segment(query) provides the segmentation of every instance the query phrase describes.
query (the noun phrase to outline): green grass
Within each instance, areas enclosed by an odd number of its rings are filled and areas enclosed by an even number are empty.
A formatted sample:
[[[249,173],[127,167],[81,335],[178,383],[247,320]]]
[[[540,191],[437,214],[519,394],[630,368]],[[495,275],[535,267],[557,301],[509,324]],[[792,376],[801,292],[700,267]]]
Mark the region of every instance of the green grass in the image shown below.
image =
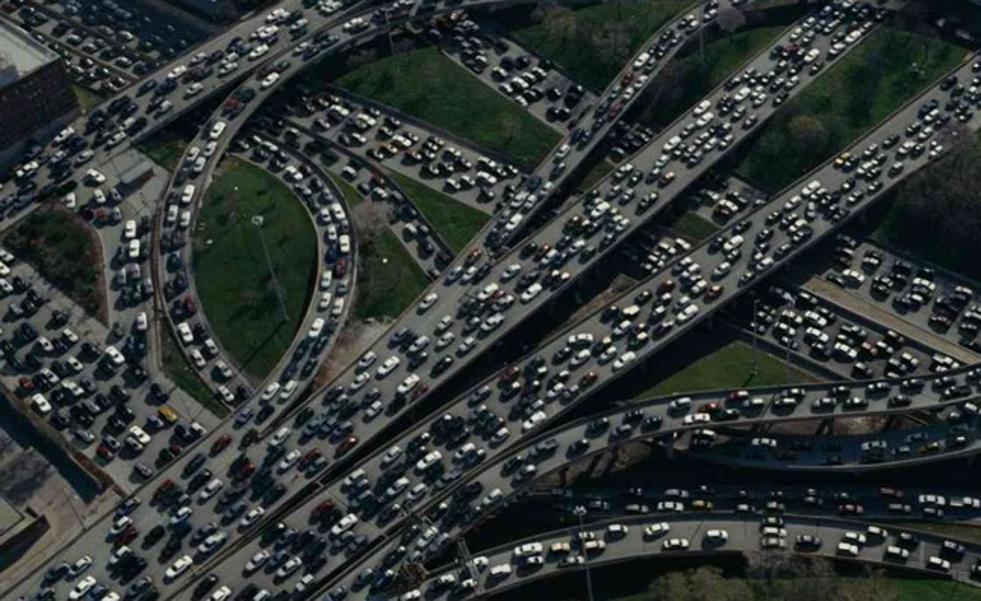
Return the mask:
[[[96,92],[72,83],[72,89],[80,107],[81,113],[86,114],[95,107],[99,105],[104,99],[102,95]]]
[[[315,283],[318,250],[315,230],[303,205],[283,183],[260,168],[241,160],[233,159],[223,163],[204,200],[194,234],[194,275],[203,309],[214,330],[214,334],[245,372],[261,380],[271,371],[287,349],[302,320]],[[263,216],[261,230],[273,269],[285,296],[288,321],[283,320],[272,275],[268,267],[259,228],[251,222],[254,216]]]
[[[705,44],[703,60],[696,48],[691,54],[674,61],[661,77],[665,81],[657,87],[654,99],[639,119],[661,129],[665,127],[731,76],[744,64],[773,41],[786,27],[780,26],[759,27],[739,32]]]
[[[945,581],[937,579],[902,577],[891,577],[886,581],[894,585],[897,596],[897,601],[981,601],[981,589],[950,581]]]
[[[359,260],[354,311],[355,318],[360,321],[372,320],[383,321],[396,318],[415,300],[428,285],[428,279],[395,235],[386,227],[374,232],[368,232],[358,221],[358,214],[355,210],[353,217],[357,236]],[[341,178],[332,175],[331,178],[350,206],[355,207],[363,201],[359,193]]]
[[[144,142],[138,145],[138,149],[157,164],[172,172],[176,169],[183,154],[187,141],[181,138],[174,136],[158,133],[155,140]]]
[[[595,4],[573,8],[547,8],[540,12],[543,18],[541,22],[511,30],[511,34],[519,43],[538,54],[562,66],[574,80],[596,91],[602,90],[619,72],[624,64],[653,33],[692,3],[686,0],[661,0],[644,2],[622,2]]]
[[[588,191],[594,187],[614,169],[615,165],[608,160],[604,160],[599,162],[591,168],[581,180],[577,188],[580,193]]]
[[[685,239],[690,242],[694,243],[698,243],[706,239],[716,233],[720,229],[713,222],[703,217],[692,210],[688,210],[668,219],[665,224],[668,229],[675,235]]]
[[[365,199],[348,183],[343,178],[333,175],[329,175],[332,181],[341,193],[348,206],[352,208],[361,204]]]
[[[809,86],[796,98],[786,103],[764,126],[760,134],[746,149],[736,171],[765,190],[775,191],[783,188],[844,148],[863,133],[881,121],[934,80],[957,65],[965,56],[965,50],[941,39],[885,27],[876,30],[864,44],[851,52]],[[909,66],[919,63],[921,71],[915,74]]]
[[[103,261],[101,246],[94,231],[79,217],[56,205],[46,205],[20,221],[3,235],[3,245],[17,257],[32,265],[43,277],[70,298],[89,314],[107,323],[108,315],[102,269]]]
[[[427,47],[388,57],[360,66],[338,78],[336,82],[339,86],[395,108],[471,141],[478,145],[508,156],[527,168],[535,167],[561,138],[559,134],[524,111],[520,107],[485,85],[464,69],[439,53],[436,49]]]
[[[491,217],[487,215],[423,184],[389,170],[389,175],[455,254],[459,253],[480,230]]]
[[[219,401],[193,368],[188,364],[173,334],[168,327],[161,335],[161,357],[164,373],[179,387],[215,415],[219,417],[225,417],[229,412],[228,408]]]
[[[750,374],[754,352],[751,346],[741,341],[735,341],[697,360],[638,395],[637,398],[647,398],[665,395],[715,389],[770,386],[816,381],[812,375],[794,366],[788,367],[787,363],[761,350],[756,350],[758,372],[754,377]]]
[[[358,320],[383,320],[396,318],[418,297],[428,284],[427,278],[392,232],[386,229],[377,234],[370,244],[365,244],[358,250],[361,254],[358,276],[358,285],[355,315]]]

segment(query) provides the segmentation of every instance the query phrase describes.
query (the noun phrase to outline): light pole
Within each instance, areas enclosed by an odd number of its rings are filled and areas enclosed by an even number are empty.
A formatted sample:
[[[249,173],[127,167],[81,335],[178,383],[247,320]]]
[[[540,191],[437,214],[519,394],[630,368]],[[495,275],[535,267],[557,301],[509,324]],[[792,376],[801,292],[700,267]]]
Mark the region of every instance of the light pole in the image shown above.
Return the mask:
[[[583,547],[583,562],[587,585],[588,601],[595,601],[594,598],[591,578],[591,574],[588,562],[588,553]],[[585,506],[577,505],[572,512],[577,516],[580,528],[578,529],[581,534],[584,530],[584,522],[583,518],[587,513]],[[584,541],[580,540],[581,544]]]
[[[256,215],[251,220],[252,224],[256,226],[268,268],[272,277],[278,302],[283,316],[283,322],[288,324],[289,318],[285,302],[285,294],[279,282],[268,251],[264,238],[262,226],[263,224],[263,219],[261,215]]]
[[[750,381],[758,375],[757,339],[757,320],[759,299],[754,297],[753,304],[753,313],[751,321],[752,360],[751,364]]]

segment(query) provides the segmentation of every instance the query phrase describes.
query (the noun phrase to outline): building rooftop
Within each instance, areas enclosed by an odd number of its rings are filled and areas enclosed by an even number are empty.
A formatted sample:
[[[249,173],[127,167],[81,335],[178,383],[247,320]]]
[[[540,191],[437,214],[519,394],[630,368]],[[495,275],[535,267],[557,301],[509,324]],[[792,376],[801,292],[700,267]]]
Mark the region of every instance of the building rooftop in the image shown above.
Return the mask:
[[[36,69],[50,62],[57,60],[58,56],[46,47],[32,38],[26,31],[9,23],[0,21],[0,88],[20,79]]]

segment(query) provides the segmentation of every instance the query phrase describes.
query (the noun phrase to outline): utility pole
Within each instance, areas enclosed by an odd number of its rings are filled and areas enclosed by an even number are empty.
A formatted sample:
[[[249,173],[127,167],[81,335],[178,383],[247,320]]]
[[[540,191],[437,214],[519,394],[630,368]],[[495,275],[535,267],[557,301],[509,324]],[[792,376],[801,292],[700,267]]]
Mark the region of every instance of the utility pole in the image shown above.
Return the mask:
[[[482,589],[482,583],[473,564],[471,555],[464,537],[460,536],[456,541],[458,552],[462,559],[465,568],[470,578],[474,581],[475,585],[474,592],[475,596],[479,596]]]
[[[591,576],[588,559],[588,552],[583,548],[583,563],[586,576],[587,585],[588,601],[595,601],[593,591]],[[580,533],[584,531],[584,521],[583,519],[587,512],[585,507],[581,505],[577,505],[572,512],[577,516],[580,528],[579,529]]]
[[[261,215],[256,215],[251,220],[252,224],[256,226],[266,262],[274,283],[277,299],[281,309],[284,323],[289,323],[289,318],[285,302],[285,292],[280,284],[271,260],[265,241],[262,227],[263,223],[263,219]]]
[[[753,313],[751,321],[751,339],[752,345],[751,360],[750,381],[758,375],[757,337],[757,325],[758,307],[759,299],[754,297],[753,304]]]

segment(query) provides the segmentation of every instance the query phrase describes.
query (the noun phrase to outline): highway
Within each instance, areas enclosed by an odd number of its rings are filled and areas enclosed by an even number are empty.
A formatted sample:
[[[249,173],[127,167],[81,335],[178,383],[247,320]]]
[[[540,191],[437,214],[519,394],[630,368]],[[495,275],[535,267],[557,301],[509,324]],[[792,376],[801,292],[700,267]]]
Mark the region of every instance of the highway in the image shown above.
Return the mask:
[[[913,168],[917,167],[925,161],[917,161],[913,160],[915,161],[911,161],[911,165],[909,164],[908,164],[905,172],[907,173],[913,169]],[[702,317],[695,318],[694,322],[701,318],[708,312],[703,312],[701,316]],[[856,203],[856,205],[858,205],[862,204],[860,200],[859,202]],[[729,291],[728,294],[731,295],[733,294],[732,291]],[[220,155],[221,154],[220,152],[216,152],[216,155]],[[793,232],[795,233],[798,231],[800,231],[799,227],[798,229]],[[779,241],[779,236],[784,235],[782,234],[778,234],[778,238],[777,238]],[[215,470],[215,473],[222,473],[217,470]],[[831,226],[829,225],[828,224],[827,229],[830,229]],[[140,513],[141,515],[145,513],[147,513],[142,511]],[[721,298],[720,301],[719,300],[718,304],[721,304],[721,300],[722,300]],[[791,251],[791,254],[794,254],[794,251]],[[724,291],[723,296],[727,295],[726,294]],[[231,453],[227,453],[227,454],[227,455],[231,455]],[[275,503],[271,504],[269,505],[271,506],[275,505],[273,504]],[[689,306],[691,305],[686,305],[686,307]],[[226,453],[224,453],[222,454],[225,455]],[[791,225],[793,224],[789,224],[787,225]],[[689,322],[689,323],[693,323],[693,322]],[[681,329],[683,328],[679,328],[679,330]],[[258,99],[259,98],[255,99],[258,100]],[[255,103],[258,104],[258,102]],[[221,463],[217,464],[220,465],[220,464]],[[819,236],[814,236],[817,237]],[[677,329],[676,332],[678,331]],[[210,439],[213,440],[215,439]],[[210,463],[209,466],[211,465]]]
[[[629,162],[637,164],[632,171],[624,170],[601,183],[595,193],[584,196],[519,247],[496,261],[465,260],[466,271],[459,265],[450,268],[434,291],[423,295],[437,294],[435,302],[426,308],[409,309],[370,349],[378,366],[389,360],[396,365],[371,388],[365,385],[356,365],[351,366],[323,392],[335,406],[356,406],[363,395],[376,389],[387,402],[386,419],[353,420],[350,434],[362,443],[372,438],[411,407],[525,321],[571,285],[622,240],[665,207],[732,147],[715,151],[690,168],[676,166],[681,174],[668,184],[644,181],[648,167],[662,151],[661,147],[691,124],[691,117],[685,115],[654,139],[648,147]],[[746,66],[764,73],[773,62],[766,49]],[[447,341],[445,345],[412,352],[412,341],[424,336],[426,341]],[[768,101],[756,113],[762,122],[778,108]],[[796,93],[815,76],[801,73],[801,83],[787,92]],[[726,91],[722,87],[709,96],[709,103],[717,102]],[[631,193],[625,191],[627,175],[638,180]],[[814,43],[818,46],[831,43],[828,36],[817,35]],[[653,208],[641,200],[651,195],[660,195]],[[412,334],[394,342],[395,334],[407,328]],[[415,381],[408,393],[398,394],[399,387],[406,387]],[[533,241],[539,250],[532,254],[526,250]],[[616,200],[610,190],[628,198]],[[735,127],[732,134],[749,135]],[[785,36],[774,45],[788,43]],[[663,166],[666,173],[674,159]]]
[[[634,355],[631,364],[641,363],[656,350],[661,348],[746,288],[730,280],[747,279],[737,271],[748,262],[745,257],[735,258],[732,270],[718,280],[720,286],[730,284],[712,302],[706,303],[703,310],[657,337],[655,324],[648,325],[652,332],[642,344],[624,342],[624,335],[613,336],[615,353],[608,353],[606,344],[596,347],[595,353],[609,357],[602,361],[591,352],[584,355],[584,362],[560,377],[563,386],[555,386],[560,382],[551,379],[553,394],[542,399],[539,395],[546,380],[548,358],[560,353],[570,335],[591,335],[594,342],[610,334],[610,328],[621,325],[619,321],[603,318],[610,313],[605,308],[597,311],[584,321],[559,334],[531,356],[476,386],[446,411],[456,421],[462,422],[470,411],[468,403],[485,405],[492,414],[488,419],[502,427],[483,432],[481,446],[490,457],[495,445],[502,448],[535,429],[543,427],[583,400],[582,390],[589,387],[592,394],[626,371],[614,358],[623,355],[629,345]],[[827,213],[820,215],[814,212],[811,221],[801,218],[814,233],[809,236],[798,236],[805,229],[799,224],[792,229],[793,221],[788,218],[786,228],[773,233],[770,249],[785,244],[790,248],[771,267],[752,272],[755,276],[772,271],[843,223],[844,218],[830,219],[840,207],[831,203],[824,208]],[[871,143],[903,131],[908,124],[916,121],[920,105],[928,100],[945,94],[934,85],[849,149],[854,155],[861,155],[863,149]],[[623,295],[622,299],[631,299],[645,289],[656,290],[667,280],[673,280],[672,273],[679,265],[700,264],[702,273],[710,273],[726,259],[708,248],[714,244],[710,241],[692,250],[690,255],[679,258],[663,272]],[[881,180],[870,175],[871,180],[882,183],[873,187],[875,194],[858,196],[849,209],[848,216],[860,210],[876,196],[928,161],[925,153],[906,163],[903,170]],[[833,161],[804,178],[802,182],[821,181],[824,188],[831,190],[850,178],[849,174],[835,167]],[[759,208],[752,216],[767,215],[776,207],[790,207],[786,212],[793,216],[793,210],[807,206],[792,200],[804,183],[798,183]],[[372,483],[385,471],[380,467],[385,451],[381,451],[361,463],[359,469],[364,471],[370,490]],[[325,500],[333,500],[339,509],[345,507],[344,498],[329,489],[327,495],[313,498],[306,504],[309,508]],[[745,240],[751,239],[766,225],[758,221],[744,232]],[[429,424],[423,424],[400,438],[404,441],[423,434]],[[424,455],[433,450],[423,438],[423,443],[416,446],[416,456]],[[573,390],[576,374],[597,374],[586,378],[587,386],[581,381]],[[966,63],[955,71],[963,78],[970,71],[970,64]],[[824,202],[831,198],[830,194],[816,190],[811,193]],[[975,129],[978,123],[972,112],[965,123]],[[417,510],[424,504],[429,490],[414,504]],[[375,529],[365,527],[363,535],[370,536]],[[342,479],[338,477],[333,480],[335,492]],[[549,401],[565,398],[563,402],[549,406]],[[623,301],[613,304],[626,310],[627,306]],[[796,245],[789,241],[792,235],[800,241]],[[584,337],[586,349],[594,344]],[[672,297],[670,305],[677,306],[677,297]],[[690,300],[684,306],[701,306]],[[364,524],[358,524],[353,528],[356,534]],[[449,456],[452,450],[441,451],[444,457]],[[758,257],[753,264],[765,265]],[[499,380],[498,375],[515,374]],[[537,412],[543,413],[541,417],[531,419]],[[565,352],[565,361],[569,361],[570,352]],[[528,379],[522,382],[520,374],[525,374]],[[635,331],[634,337],[647,330]],[[677,316],[678,309],[670,309]],[[415,486],[410,479],[409,488]],[[662,306],[670,304],[661,300]]]
[[[615,448],[644,440],[656,439],[668,442],[684,433],[693,432],[707,438],[706,431],[807,421],[880,416],[961,407],[980,398],[977,369],[962,369],[948,374],[909,378],[903,386],[896,380],[828,383],[787,388],[712,391],[689,396],[662,397],[623,405],[576,421],[504,449],[487,449],[478,457],[475,437],[457,444],[438,448],[444,458],[421,473],[415,466],[428,449],[411,452],[422,428],[414,429],[388,446],[381,462],[365,461],[342,482],[327,486],[326,495],[314,496],[281,521],[298,532],[308,527],[322,502],[331,498],[339,508],[361,502],[360,519],[371,522],[374,535],[397,532],[406,511],[425,516],[439,534],[418,556],[421,561],[438,553],[443,545],[460,537],[474,525],[552,473]],[[227,582],[243,578],[242,567],[264,547],[262,539],[255,539],[211,571]],[[460,415],[463,427],[480,434],[487,409],[477,406]],[[251,576],[257,586],[288,588],[297,578],[274,581],[268,573],[260,571]],[[930,458],[918,457],[866,466],[870,469],[911,466]],[[425,424],[433,442],[439,445],[446,437],[436,425],[442,417]],[[408,500],[407,492],[421,483],[429,493],[413,503]],[[950,386],[968,385],[967,395],[951,399]],[[379,555],[373,554],[360,565],[372,565]],[[909,402],[897,403],[896,398],[907,397]],[[408,483],[395,484],[404,477]]]
[[[592,568],[641,558],[695,555],[789,553],[796,555],[857,562],[880,567],[889,567],[953,579],[977,587],[973,569],[981,560],[981,547],[962,543],[963,548],[953,552],[943,547],[946,539],[927,533],[888,528],[874,531],[868,523],[834,518],[782,515],[776,536],[771,536],[759,516],[714,515],[646,516],[588,523],[580,528],[566,528],[474,554],[469,565],[447,567],[432,573],[417,590],[429,599],[465,599],[500,593],[529,582],[583,569],[586,561]],[[400,599],[406,601],[417,598],[410,590],[397,597],[389,593],[359,594],[366,599]],[[519,555],[540,556],[544,563],[533,565]],[[533,546],[517,554],[517,549],[529,543]],[[898,537],[905,532],[911,534],[912,541]]]
[[[402,361],[391,374],[382,379],[375,387],[368,387],[362,375],[358,384],[351,384],[352,392],[357,392],[362,388],[366,390],[365,395],[369,400],[362,404],[352,400],[339,400],[334,402],[336,417],[331,409],[319,417],[314,426],[322,425],[326,427],[321,436],[326,436],[331,443],[338,444],[346,453],[350,448],[351,442],[363,441],[370,436],[374,436],[386,422],[375,413],[367,412],[364,421],[351,420],[350,408],[356,411],[360,406],[366,407],[377,398],[390,398],[397,387],[399,371],[403,365],[408,365],[408,361]],[[308,437],[300,438],[298,449],[301,452],[322,444],[318,437]],[[376,353],[378,363],[382,363],[384,355],[382,350],[384,338],[381,345],[374,345],[380,349]],[[388,411],[396,416],[404,409],[400,406],[392,405]],[[435,321],[439,314],[430,309],[423,313],[434,315],[431,319]],[[753,60],[770,60],[767,52]],[[669,128],[668,133],[684,128],[679,122],[673,130]],[[668,139],[667,135],[658,140]],[[275,428],[269,428],[266,432],[270,432]],[[508,265],[505,260],[502,265]],[[260,463],[256,458],[255,463]]]

